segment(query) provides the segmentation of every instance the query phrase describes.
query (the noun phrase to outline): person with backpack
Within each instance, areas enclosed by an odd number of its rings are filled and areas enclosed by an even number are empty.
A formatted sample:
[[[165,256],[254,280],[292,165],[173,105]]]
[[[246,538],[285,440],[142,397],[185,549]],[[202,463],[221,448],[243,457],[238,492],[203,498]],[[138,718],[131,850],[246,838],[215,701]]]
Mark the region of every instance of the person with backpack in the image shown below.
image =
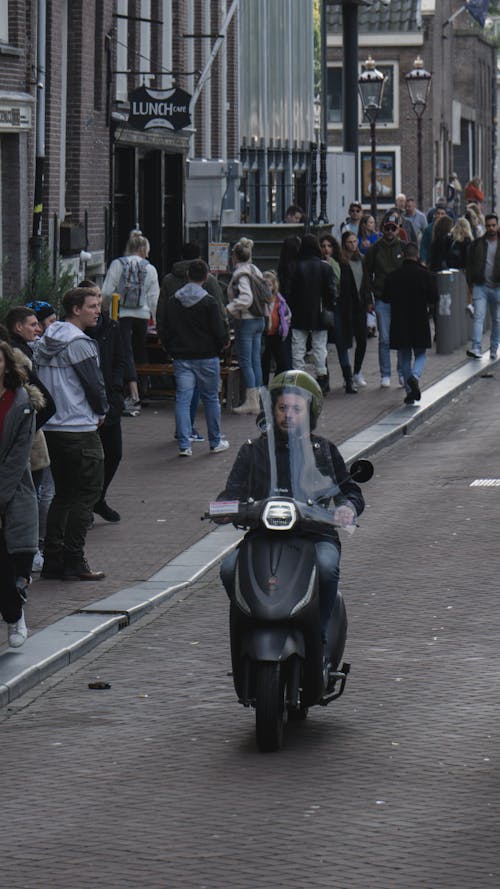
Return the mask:
[[[232,252],[234,271],[228,287],[228,300],[227,311],[234,320],[235,338],[240,367],[246,389],[244,402],[238,407],[234,408],[234,413],[259,414],[259,390],[263,381],[261,361],[262,336],[266,326],[269,313],[269,306],[273,299],[271,291],[261,272],[252,262],[253,241],[242,237],[235,245]]]
[[[150,316],[155,318],[159,292],[158,274],[155,268],[148,260],[151,245],[139,230],[133,230],[130,234],[125,251],[125,255],[112,261],[105,278],[102,288],[103,303],[105,308],[109,309],[113,293],[118,293],[120,297],[119,308],[119,324],[122,337],[125,365],[125,383],[129,391],[125,401],[124,414],[135,416],[140,412],[140,401],[135,363],[147,363],[147,334]]]

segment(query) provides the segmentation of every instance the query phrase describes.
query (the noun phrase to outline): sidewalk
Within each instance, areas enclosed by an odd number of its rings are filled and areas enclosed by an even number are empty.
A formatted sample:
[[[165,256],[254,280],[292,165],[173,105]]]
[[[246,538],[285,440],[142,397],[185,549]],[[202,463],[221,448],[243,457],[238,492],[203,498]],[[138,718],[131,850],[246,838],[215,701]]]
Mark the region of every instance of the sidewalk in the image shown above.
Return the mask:
[[[20,650],[7,649],[5,624],[0,625],[0,704],[4,704],[123,626],[163,599],[172,585],[185,584],[219,559],[222,550],[233,547],[239,533],[232,529],[217,529],[199,520],[208,503],[221,491],[240,444],[256,434],[254,417],[223,413],[223,429],[232,446],[226,453],[210,455],[207,443],[193,443],[193,457],[179,461],[177,445],[173,438],[174,424],[173,400],[153,402],[136,418],[123,418],[124,459],[110,490],[108,501],[122,516],[121,524],[111,525],[97,517],[87,540],[87,556],[92,567],[105,569],[106,579],[98,583],[42,581],[35,575],[26,612],[31,637]],[[356,395],[345,395],[334,350],[329,359],[332,392],[327,396],[317,431],[341,445],[346,461],[363,452],[370,454],[450,400],[455,392],[482,374],[496,372],[486,354],[481,361],[466,359],[464,347],[445,357],[430,352],[422,384],[422,406],[403,407],[404,393],[394,376],[391,389],[380,389],[376,339],[370,339],[363,371],[369,385]],[[198,429],[205,431],[204,418],[199,416]],[[54,631],[59,641],[54,652]],[[195,545],[208,534],[207,540]]]

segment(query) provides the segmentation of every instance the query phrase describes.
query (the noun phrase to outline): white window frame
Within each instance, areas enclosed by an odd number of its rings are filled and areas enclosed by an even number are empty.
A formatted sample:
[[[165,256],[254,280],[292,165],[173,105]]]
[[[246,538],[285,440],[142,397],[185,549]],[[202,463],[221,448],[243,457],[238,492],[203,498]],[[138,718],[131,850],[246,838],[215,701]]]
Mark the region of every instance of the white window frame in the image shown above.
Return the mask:
[[[0,42],[8,44],[9,40],[8,6],[8,0],[0,0]]]

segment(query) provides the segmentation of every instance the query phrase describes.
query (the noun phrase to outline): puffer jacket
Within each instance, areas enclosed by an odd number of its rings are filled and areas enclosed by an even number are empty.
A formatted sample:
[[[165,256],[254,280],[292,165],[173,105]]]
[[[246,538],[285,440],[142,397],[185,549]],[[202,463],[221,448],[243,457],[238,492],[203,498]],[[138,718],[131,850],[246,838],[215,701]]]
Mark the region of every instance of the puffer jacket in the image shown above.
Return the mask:
[[[14,401],[5,418],[2,436],[0,440],[0,510],[7,552],[12,555],[18,553],[35,552],[38,545],[38,513],[36,496],[30,470],[30,456],[35,430],[36,414],[35,403],[39,397],[38,391],[29,383],[16,390]]]

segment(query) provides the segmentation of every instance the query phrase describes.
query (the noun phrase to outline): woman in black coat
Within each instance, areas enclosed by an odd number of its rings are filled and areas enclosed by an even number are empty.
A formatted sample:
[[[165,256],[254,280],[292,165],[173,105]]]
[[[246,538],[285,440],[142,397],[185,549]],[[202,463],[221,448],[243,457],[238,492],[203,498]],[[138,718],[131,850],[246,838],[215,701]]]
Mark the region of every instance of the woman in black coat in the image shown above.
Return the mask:
[[[319,241],[315,235],[307,234],[302,239],[298,258],[292,273],[287,301],[292,314],[292,350],[293,368],[297,370],[305,370],[305,358],[309,333],[311,337],[311,350],[318,382],[325,392],[328,386],[327,365],[326,366],[328,329],[321,319],[322,308],[333,311],[336,299],[336,290],[332,268],[323,260]]]
[[[391,304],[390,349],[398,349],[398,363],[401,367],[406,391],[405,404],[411,405],[421,397],[419,381],[425,367],[426,351],[432,345],[428,312],[428,308],[437,302],[438,296],[435,276],[419,264],[417,245],[409,243],[403,247],[404,260],[401,266],[387,276],[384,287],[383,298]]]

